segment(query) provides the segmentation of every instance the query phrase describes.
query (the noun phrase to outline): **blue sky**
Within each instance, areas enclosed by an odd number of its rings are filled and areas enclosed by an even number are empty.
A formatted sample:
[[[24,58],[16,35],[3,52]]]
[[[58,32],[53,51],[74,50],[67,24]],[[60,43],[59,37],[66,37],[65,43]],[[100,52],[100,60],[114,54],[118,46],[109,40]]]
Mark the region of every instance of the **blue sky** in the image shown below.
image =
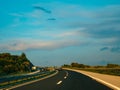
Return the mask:
[[[104,65],[108,63],[115,63],[120,64],[120,0],[23,0],[19,1],[13,0],[0,0],[0,53],[7,52],[14,54],[21,54],[21,52],[25,52],[27,56],[31,61],[34,65],[47,66],[69,64],[72,62],[76,62],[85,64],[94,65]]]

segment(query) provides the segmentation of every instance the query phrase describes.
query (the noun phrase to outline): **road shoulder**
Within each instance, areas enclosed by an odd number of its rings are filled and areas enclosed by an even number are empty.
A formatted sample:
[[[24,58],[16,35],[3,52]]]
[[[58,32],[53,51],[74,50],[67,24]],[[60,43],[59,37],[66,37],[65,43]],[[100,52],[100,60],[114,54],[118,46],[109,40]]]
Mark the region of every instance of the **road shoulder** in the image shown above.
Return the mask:
[[[75,71],[76,72],[81,73],[99,82],[115,90],[120,90],[120,77],[118,76],[108,75],[96,73],[86,71],[71,69],[65,68],[63,69]]]

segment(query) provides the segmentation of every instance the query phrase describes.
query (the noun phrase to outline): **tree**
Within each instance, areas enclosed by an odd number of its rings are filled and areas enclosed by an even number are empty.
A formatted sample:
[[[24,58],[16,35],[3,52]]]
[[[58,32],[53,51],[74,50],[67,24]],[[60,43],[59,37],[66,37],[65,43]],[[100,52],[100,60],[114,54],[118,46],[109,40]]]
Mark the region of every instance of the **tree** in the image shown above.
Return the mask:
[[[107,64],[107,68],[112,68],[119,67],[119,65],[117,64]]]
[[[22,53],[20,56],[16,55],[12,55],[8,53],[3,53],[1,54],[0,55],[0,72],[4,73],[5,74],[15,73],[20,72],[26,72],[31,71],[33,65],[26,57],[25,53]]]
[[[25,53],[22,53],[21,56],[22,59],[27,59]]]
[[[83,68],[90,67],[87,65],[81,64],[73,62],[74,63],[71,63],[72,68],[73,67]]]

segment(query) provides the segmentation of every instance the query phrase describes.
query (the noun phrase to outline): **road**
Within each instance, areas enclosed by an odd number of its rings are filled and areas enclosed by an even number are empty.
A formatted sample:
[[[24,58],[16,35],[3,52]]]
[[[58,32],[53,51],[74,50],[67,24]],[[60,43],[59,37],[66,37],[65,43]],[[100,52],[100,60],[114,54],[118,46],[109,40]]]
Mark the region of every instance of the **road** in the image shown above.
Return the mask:
[[[49,78],[36,82],[26,85],[12,89],[13,90],[113,90],[109,88],[110,87],[105,86],[102,84],[101,84],[94,80],[82,74],[76,72],[70,71],[66,70],[68,71],[63,70],[61,71],[56,75],[50,78]]]

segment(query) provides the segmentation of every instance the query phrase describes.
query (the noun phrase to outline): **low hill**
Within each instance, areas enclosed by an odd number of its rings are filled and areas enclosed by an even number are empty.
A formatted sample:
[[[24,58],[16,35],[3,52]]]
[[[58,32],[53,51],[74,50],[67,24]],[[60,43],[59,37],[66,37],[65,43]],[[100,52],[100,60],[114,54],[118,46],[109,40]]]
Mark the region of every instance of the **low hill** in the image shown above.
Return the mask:
[[[9,53],[0,53],[0,75],[3,75],[15,73],[26,72],[30,72],[32,68],[33,64],[29,61],[24,53],[23,52],[20,56],[16,55],[12,55]]]

